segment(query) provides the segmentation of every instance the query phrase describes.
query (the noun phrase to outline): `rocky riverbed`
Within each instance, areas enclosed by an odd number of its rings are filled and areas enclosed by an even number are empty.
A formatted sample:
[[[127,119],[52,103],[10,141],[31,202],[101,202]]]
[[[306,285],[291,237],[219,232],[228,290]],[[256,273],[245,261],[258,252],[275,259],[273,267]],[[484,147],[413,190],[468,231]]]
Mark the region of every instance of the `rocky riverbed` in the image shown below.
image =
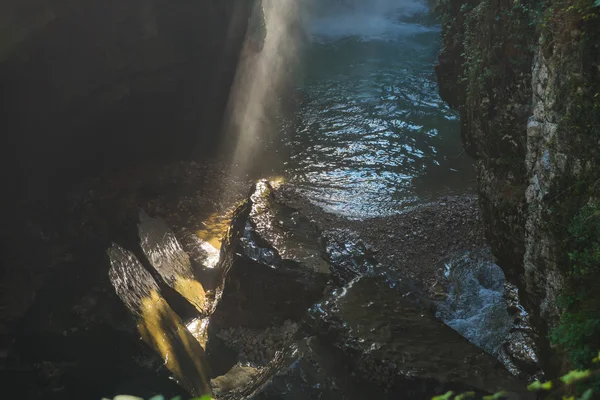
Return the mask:
[[[47,262],[45,270],[28,272],[41,282],[25,311],[8,330],[2,368],[14,377],[7,388],[49,398],[104,396],[125,393],[147,396],[160,392],[167,394],[198,394],[211,390],[218,398],[249,398],[359,398],[369,394],[384,398],[426,398],[448,390],[473,390],[482,394],[503,388],[523,397],[524,383],[512,376],[499,361],[435,318],[440,305],[459,297],[445,266],[463,254],[486,248],[474,196],[450,197],[412,209],[393,217],[356,221],[325,213],[280,180],[262,181],[254,184],[229,178],[218,165],[181,163],[148,168],[110,179],[91,181],[69,197],[64,226],[43,227],[49,249],[64,248],[59,258],[49,259],[50,252],[34,256]]]

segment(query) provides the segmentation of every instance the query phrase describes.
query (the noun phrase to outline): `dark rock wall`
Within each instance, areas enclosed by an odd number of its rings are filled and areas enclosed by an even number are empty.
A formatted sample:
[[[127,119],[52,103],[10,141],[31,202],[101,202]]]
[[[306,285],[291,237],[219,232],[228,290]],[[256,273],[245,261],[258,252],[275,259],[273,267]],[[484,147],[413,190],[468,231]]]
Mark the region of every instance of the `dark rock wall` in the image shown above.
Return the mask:
[[[2,123],[3,141],[1,154],[3,178],[27,197],[36,197],[51,188],[59,191],[74,180],[107,169],[125,167],[150,159],[183,158],[191,156],[195,149],[214,149],[253,2],[244,0],[93,0],[82,2],[67,0],[19,0],[0,5],[0,119]]]
[[[549,337],[564,322],[567,310],[560,307],[560,298],[593,276],[581,277],[569,257],[574,239],[570,225],[583,206],[597,196],[599,136],[597,91],[598,59],[598,28],[592,24],[598,17],[598,9],[592,0],[563,1],[443,0],[438,4],[442,17],[444,47],[436,69],[442,97],[461,114],[463,141],[467,150],[477,161],[480,203],[488,237],[495,256],[509,279],[519,288],[521,300],[531,314],[539,335],[538,346],[539,355],[546,372],[553,373],[559,369],[562,358],[557,351],[568,349],[564,344],[551,348]],[[594,341],[593,332],[580,340]]]
[[[513,12],[512,2],[447,0],[442,2],[444,47],[436,71],[440,85],[440,93],[449,104],[459,110],[462,124],[461,134],[467,152],[476,159],[480,208],[485,222],[486,234],[498,263],[504,270],[506,275],[525,294],[523,259],[525,251],[525,192],[528,178],[525,171],[526,126],[531,110],[531,55],[530,46],[535,40],[534,30],[523,27],[524,33],[516,36],[513,18],[522,20],[529,17],[518,11]],[[525,297],[523,302],[529,306]]]

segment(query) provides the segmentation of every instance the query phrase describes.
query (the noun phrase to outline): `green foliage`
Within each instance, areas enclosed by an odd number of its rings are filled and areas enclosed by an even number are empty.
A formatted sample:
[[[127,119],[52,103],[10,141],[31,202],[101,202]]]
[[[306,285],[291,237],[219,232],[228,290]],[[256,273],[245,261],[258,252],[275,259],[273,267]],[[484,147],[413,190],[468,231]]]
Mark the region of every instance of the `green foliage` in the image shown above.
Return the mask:
[[[564,311],[559,324],[550,334],[550,339],[553,344],[558,346],[564,350],[571,364],[577,367],[585,367],[594,353],[594,344],[599,343],[600,337],[600,319],[597,311],[588,312],[587,309],[592,304],[596,304],[597,300],[591,301],[584,291],[574,298],[574,303]]]
[[[587,389],[582,395],[579,399],[580,400],[591,400],[593,395],[594,391],[593,389]]]
[[[551,395],[558,395],[569,392],[570,393],[579,391],[582,394],[578,397],[572,394],[569,398],[565,395],[561,396],[563,400],[588,400],[592,399],[596,389],[592,387],[580,387],[576,386],[582,382],[589,382],[591,378],[600,375],[600,370],[587,370],[573,370],[553,381],[542,382],[536,381],[530,384],[527,388],[530,391],[535,392],[546,391]],[[504,391],[500,391],[492,395],[484,396],[482,400],[497,400],[506,398],[508,393]],[[451,400],[454,392],[450,391],[442,395],[434,397],[431,400]],[[475,396],[474,392],[469,392],[454,396],[454,400],[461,400]],[[592,362],[600,362],[600,351],[597,356]]]
[[[549,381],[542,383],[538,381],[536,381],[532,383],[526,388],[530,391],[551,390],[553,386],[553,382]]]
[[[573,218],[568,228],[567,247],[569,251],[569,263],[565,273],[568,278],[568,287],[560,300],[559,306],[564,310],[559,324],[550,334],[550,341],[564,350],[571,364],[577,368],[586,368],[595,353],[595,345],[600,342],[600,300],[597,289],[600,272],[600,202],[591,202],[584,206]]]
[[[579,214],[575,216],[569,228],[569,232],[571,239],[571,250],[569,253],[569,258],[571,262],[571,269],[568,274],[577,279],[584,279],[597,273],[600,266],[600,202],[594,202],[583,207]]]
[[[432,400],[450,400],[454,392],[453,391],[449,391],[445,393],[445,394],[433,397]]]
[[[588,378],[592,375],[590,370],[573,370],[568,373],[560,378],[561,381],[566,384],[569,385]]]
[[[502,390],[492,395],[485,396],[484,395],[483,400],[496,400],[503,399],[505,398],[507,393],[504,391]]]

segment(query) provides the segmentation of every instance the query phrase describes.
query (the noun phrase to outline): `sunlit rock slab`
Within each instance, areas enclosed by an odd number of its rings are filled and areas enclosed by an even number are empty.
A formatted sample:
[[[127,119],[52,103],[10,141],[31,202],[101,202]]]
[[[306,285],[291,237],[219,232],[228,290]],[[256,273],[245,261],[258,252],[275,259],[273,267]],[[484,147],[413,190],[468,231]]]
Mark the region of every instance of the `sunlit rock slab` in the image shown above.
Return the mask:
[[[140,221],[138,228],[142,250],[154,268],[162,278],[164,282],[180,294],[187,300],[201,313],[206,313],[208,307],[205,290],[195,276],[189,256],[182,248],[174,233],[164,220],[150,217],[141,210],[139,217]]]
[[[191,394],[196,395],[210,393],[208,365],[205,359],[204,351],[200,344],[161,295],[159,287],[151,275],[133,254],[117,245],[113,245],[108,251],[112,266],[109,272],[110,279],[118,295],[130,311],[137,319],[137,327],[144,341],[148,344],[160,355],[168,369],[172,372],[177,382]]]

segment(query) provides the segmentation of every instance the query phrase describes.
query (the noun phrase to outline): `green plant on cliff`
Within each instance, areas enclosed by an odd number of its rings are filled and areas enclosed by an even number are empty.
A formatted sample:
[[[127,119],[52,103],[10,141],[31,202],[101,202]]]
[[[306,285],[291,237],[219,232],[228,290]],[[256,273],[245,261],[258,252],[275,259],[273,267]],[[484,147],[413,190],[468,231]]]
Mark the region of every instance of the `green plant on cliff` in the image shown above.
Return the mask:
[[[584,206],[578,214],[574,218],[569,229],[573,247],[569,255],[572,264],[570,274],[576,277],[586,278],[595,274],[600,265],[600,202],[594,202]]]
[[[575,215],[568,229],[569,264],[566,272],[567,276],[568,287],[562,297],[560,306],[564,309],[560,322],[550,335],[551,341],[564,350],[571,364],[578,368],[586,367],[600,340],[600,299],[598,295],[598,281],[600,277],[600,202],[596,201],[586,205]]]
[[[596,392],[595,388],[591,387],[590,382],[593,378],[597,377],[600,372],[598,369],[589,369],[585,370],[572,370],[559,378],[552,381],[548,381],[544,382],[536,381],[527,386],[529,391],[538,392],[547,392],[548,394],[543,398],[561,398],[564,400],[591,400]],[[595,357],[592,362],[598,362],[599,357]]]
[[[547,207],[543,214],[552,238],[554,255],[560,264],[565,287],[559,307],[562,313],[560,322],[550,335],[551,343],[567,357],[558,361],[566,369],[588,367],[592,348],[600,344],[600,275],[598,203],[592,200],[600,197],[600,0],[462,0],[458,1],[440,0],[445,49],[454,49],[454,63],[449,71],[457,75],[456,102],[461,111],[465,144],[472,149],[481,163],[480,170],[508,181],[508,187],[527,186],[530,178],[523,162],[527,155],[525,129],[531,97],[531,65],[539,44],[557,90],[545,116],[552,123],[558,122],[555,135],[550,138],[551,156],[559,155],[550,162],[564,178],[549,192]],[[524,233],[514,228],[526,225],[518,216],[526,213],[524,188],[509,202],[497,202],[487,206],[494,211],[496,221],[504,221],[504,216],[516,218],[505,231],[519,234],[511,243],[501,226],[494,226],[490,229],[494,242],[508,251],[514,251],[523,240]],[[502,188],[496,187],[500,201],[507,198]],[[557,166],[566,159],[564,168]],[[555,114],[560,121],[552,120]]]
[[[593,387],[593,380],[600,375],[600,369],[572,370],[556,379],[543,382],[535,381],[526,388],[532,392],[544,392],[544,398],[553,398],[565,400],[591,400],[598,389]],[[477,397],[475,392],[467,392],[460,394],[455,394],[452,390],[443,394],[432,398],[432,400],[463,400]],[[489,400],[504,399],[508,397],[508,393],[502,390],[494,394],[483,396],[482,400]],[[598,352],[596,357],[592,358],[592,363],[600,363],[600,352]]]
[[[558,98],[562,99],[556,106],[556,114],[563,116],[558,125],[554,144],[576,161],[566,168],[565,177],[555,189],[556,200],[550,213],[555,232],[565,256],[562,270],[565,286],[559,303],[562,313],[560,321],[550,334],[551,343],[565,354],[567,363],[576,368],[587,368],[595,347],[600,343],[600,202],[596,200],[600,192],[600,149],[598,145],[600,138],[600,78],[598,68],[600,62],[600,0],[551,0],[540,25],[544,55],[558,60],[557,71],[566,71],[559,87]],[[561,57],[553,56],[557,52]]]

